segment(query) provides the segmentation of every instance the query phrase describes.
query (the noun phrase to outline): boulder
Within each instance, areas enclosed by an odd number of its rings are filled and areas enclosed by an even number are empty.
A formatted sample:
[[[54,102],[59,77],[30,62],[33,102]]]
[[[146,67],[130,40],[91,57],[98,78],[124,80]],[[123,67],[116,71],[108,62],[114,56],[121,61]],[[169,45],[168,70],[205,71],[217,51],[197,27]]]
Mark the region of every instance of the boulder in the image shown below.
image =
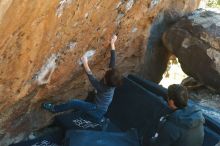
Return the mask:
[[[166,70],[168,61],[169,61],[171,54],[166,48],[163,44],[162,39],[163,33],[181,18],[181,17],[190,13],[194,10],[197,9],[199,4],[200,4],[200,0],[198,1],[189,0],[179,1],[175,0],[171,0],[169,1],[165,1],[167,5],[165,7],[158,15],[154,18],[149,30],[149,36],[147,42],[146,50],[144,56],[144,62],[142,66],[141,67],[141,72],[138,74],[146,79],[159,83],[162,79],[163,75]]]
[[[41,109],[41,103],[45,101],[51,101],[56,103],[65,101],[72,98],[85,98],[91,86],[79,62],[79,58],[86,53],[90,56],[89,63],[94,74],[100,79],[107,69],[110,54],[109,45],[110,39],[113,33],[118,33],[118,41],[116,42],[117,54],[117,65],[123,74],[133,73],[137,74],[141,72],[141,68],[147,55],[146,49],[151,27],[155,18],[160,13],[166,10],[174,10],[182,14],[188,13],[194,10],[198,5],[200,0],[184,0],[182,1],[174,0],[100,0],[39,0],[1,0],[0,3],[0,101],[0,146],[6,146],[11,143],[20,141],[32,131],[42,128],[50,123],[53,115]]]
[[[178,59],[184,72],[189,75],[193,77],[201,83],[217,90],[220,91],[220,14],[211,11],[207,11],[199,9],[189,16],[185,17],[180,20],[168,30],[164,33],[163,38],[163,42],[167,49],[173,53]]]

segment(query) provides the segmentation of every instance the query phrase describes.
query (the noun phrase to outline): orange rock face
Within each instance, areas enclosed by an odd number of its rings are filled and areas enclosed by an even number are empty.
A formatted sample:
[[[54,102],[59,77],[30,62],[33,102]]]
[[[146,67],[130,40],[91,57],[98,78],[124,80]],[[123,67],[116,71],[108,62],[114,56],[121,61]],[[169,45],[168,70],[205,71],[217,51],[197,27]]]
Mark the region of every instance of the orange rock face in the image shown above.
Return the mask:
[[[64,101],[74,97],[81,98],[86,98],[87,92],[91,87],[83,70],[79,63],[79,58],[87,52],[91,57],[89,62],[92,70],[97,77],[101,78],[107,67],[110,55],[109,46],[110,39],[113,33],[118,33],[118,41],[116,42],[117,54],[117,65],[123,74],[132,73],[139,73],[145,56],[145,52],[151,26],[154,19],[158,13],[164,10],[172,9],[184,14],[193,11],[198,5],[200,0],[184,0],[182,3],[177,0],[106,0],[24,0],[20,1],[6,0],[0,0],[0,101],[0,145],[4,146],[14,142],[19,141],[31,131],[41,128],[49,123],[52,115],[42,110],[40,106],[42,102],[48,100],[56,102]]]

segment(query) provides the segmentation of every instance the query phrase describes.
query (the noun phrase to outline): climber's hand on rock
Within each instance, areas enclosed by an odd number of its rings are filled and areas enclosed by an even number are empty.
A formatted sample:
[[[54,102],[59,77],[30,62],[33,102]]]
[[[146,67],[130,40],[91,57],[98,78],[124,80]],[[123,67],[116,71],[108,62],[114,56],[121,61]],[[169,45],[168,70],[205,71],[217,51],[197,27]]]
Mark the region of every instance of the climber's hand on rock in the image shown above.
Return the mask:
[[[81,57],[81,62],[82,60],[83,66],[84,68],[87,73],[87,74],[91,74],[91,71],[88,64],[88,60],[86,56],[82,56],[84,57]]]
[[[117,40],[117,36],[115,35],[113,35],[111,39],[111,44],[115,44],[116,40]]]
[[[115,43],[117,39],[117,36],[115,35],[113,35],[111,41],[111,49],[114,50],[115,50]]]
[[[81,59],[82,63],[84,64],[88,64],[88,60],[86,56],[82,56]]]

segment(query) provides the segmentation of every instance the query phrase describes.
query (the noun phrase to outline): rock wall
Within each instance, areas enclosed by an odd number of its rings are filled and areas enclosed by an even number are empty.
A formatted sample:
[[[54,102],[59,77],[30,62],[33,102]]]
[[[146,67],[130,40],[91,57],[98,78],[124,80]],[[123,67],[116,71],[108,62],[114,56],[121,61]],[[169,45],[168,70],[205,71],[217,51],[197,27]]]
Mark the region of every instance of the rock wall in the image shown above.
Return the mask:
[[[98,78],[101,78],[107,67],[109,59],[109,45],[110,39],[113,33],[118,33],[118,40],[116,44],[117,50],[117,64],[123,74],[144,72],[140,66],[146,66],[147,46],[148,39],[151,34],[150,30],[155,17],[160,13],[171,10],[178,12],[181,15],[188,13],[197,8],[200,0],[185,0],[181,1],[175,0],[85,0],[24,0],[20,1],[4,0],[0,0],[0,102],[0,145],[3,146],[22,140],[30,131],[41,128],[48,124],[51,120],[52,115],[42,110],[40,106],[43,101],[49,100],[55,102],[59,102],[67,100],[73,97],[82,98],[86,98],[86,93],[91,87],[78,60],[83,54],[88,53],[91,57],[89,62],[92,69]]]

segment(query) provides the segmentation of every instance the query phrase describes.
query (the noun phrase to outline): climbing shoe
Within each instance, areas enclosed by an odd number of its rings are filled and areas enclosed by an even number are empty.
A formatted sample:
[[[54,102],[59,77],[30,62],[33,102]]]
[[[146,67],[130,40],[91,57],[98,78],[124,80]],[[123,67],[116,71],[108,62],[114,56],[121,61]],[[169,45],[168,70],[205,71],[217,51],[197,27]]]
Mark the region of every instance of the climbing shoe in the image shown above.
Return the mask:
[[[49,111],[54,113],[55,112],[54,108],[54,104],[53,104],[49,102],[44,102],[46,103],[42,103],[42,108]]]

